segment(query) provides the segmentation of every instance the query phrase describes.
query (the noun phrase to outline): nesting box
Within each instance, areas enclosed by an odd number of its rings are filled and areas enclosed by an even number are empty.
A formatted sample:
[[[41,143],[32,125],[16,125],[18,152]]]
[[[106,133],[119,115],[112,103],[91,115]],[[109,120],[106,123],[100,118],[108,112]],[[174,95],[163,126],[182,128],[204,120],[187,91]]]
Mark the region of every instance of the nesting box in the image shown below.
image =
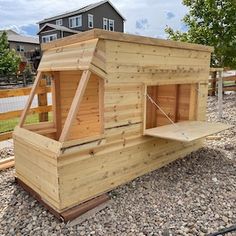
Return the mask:
[[[16,176],[20,183],[32,191],[59,216],[63,216],[63,212],[67,211],[137,177],[161,167],[198,149],[202,146],[204,137],[229,127],[219,123],[215,124],[205,122],[206,105],[208,86],[209,67],[212,48],[205,46],[157,39],[99,30],[93,30],[88,32],[78,34],[43,45],[43,56],[39,66],[37,76],[19,124],[14,131],[14,140]],[[24,125],[25,118],[38,85],[44,74],[51,76],[53,117],[53,122],[44,122],[34,125]]]

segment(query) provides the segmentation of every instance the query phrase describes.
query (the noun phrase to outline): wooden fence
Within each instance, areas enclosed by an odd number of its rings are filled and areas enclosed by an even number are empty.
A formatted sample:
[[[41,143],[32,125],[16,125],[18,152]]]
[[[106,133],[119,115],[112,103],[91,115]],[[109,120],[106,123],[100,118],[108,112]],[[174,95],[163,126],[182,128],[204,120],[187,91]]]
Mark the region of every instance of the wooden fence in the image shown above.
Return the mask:
[[[28,115],[37,114],[39,115],[39,122],[49,121],[48,120],[48,113],[52,111],[52,106],[48,104],[47,93],[51,93],[51,88],[50,86],[46,86],[46,80],[42,80],[38,89],[37,88],[37,93],[38,107],[32,108],[30,109]],[[31,91],[31,87],[27,87],[29,88],[6,89],[0,90],[0,99],[5,98],[19,97],[29,95],[30,91]],[[19,118],[22,112],[22,110],[13,110],[15,111],[11,111],[0,113],[0,125],[1,127],[1,122],[7,122],[7,121],[15,118]],[[10,132],[5,132],[1,133],[0,131],[0,141],[6,140],[12,138],[12,131],[8,131]]]
[[[219,73],[223,74],[223,68],[211,68],[211,77],[209,80],[209,84],[208,95],[213,96],[215,96],[217,91],[218,91],[219,77],[220,79],[221,75],[219,75]],[[236,75],[232,75],[228,76],[223,76],[222,77],[220,81],[222,81],[222,90],[223,92],[230,91],[236,91]]]

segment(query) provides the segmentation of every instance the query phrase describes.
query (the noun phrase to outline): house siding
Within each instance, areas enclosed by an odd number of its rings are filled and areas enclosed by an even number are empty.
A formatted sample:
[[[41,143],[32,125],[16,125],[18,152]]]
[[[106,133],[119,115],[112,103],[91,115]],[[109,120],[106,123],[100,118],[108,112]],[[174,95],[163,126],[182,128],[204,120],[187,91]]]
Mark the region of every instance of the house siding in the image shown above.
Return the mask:
[[[101,5],[86,12],[79,14],[74,14],[70,16],[64,17],[58,17],[57,19],[62,19],[63,21],[62,27],[63,26],[69,28],[69,18],[72,17],[79,15],[82,15],[82,25],[81,27],[71,28],[70,29],[78,31],[86,31],[92,29],[88,27],[88,14],[92,14],[93,15],[94,23],[94,27],[92,28],[99,28],[103,29],[103,18],[106,18],[114,20],[114,31],[123,32],[124,32],[124,22],[123,18],[119,15],[109,3],[105,3]],[[52,24],[56,24],[56,19],[39,24],[40,30],[45,24],[49,23]],[[46,29],[40,33],[40,42],[42,42],[41,38],[43,34],[44,35],[48,35],[52,33],[52,31],[48,32],[43,32],[47,30]],[[67,36],[71,35],[74,33],[64,32],[65,33],[66,33],[64,37]],[[61,36],[57,31],[57,35],[59,39]]]
[[[42,37],[45,36],[55,34],[57,35],[57,39],[61,38],[61,31],[55,30],[50,30],[46,31],[44,33],[44,31],[40,33],[39,38],[41,44],[42,42]]]
[[[42,42],[42,37],[45,36],[55,34],[57,35],[57,39],[64,37],[66,37],[74,34],[75,33],[67,32],[63,31],[63,32],[59,30],[49,30],[47,31],[42,31],[39,36],[39,40],[41,44]],[[63,37],[62,35],[63,33]]]
[[[123,19],[113,8],[109,3],[105,3],[105,4],[99,6],[95,8],[90,10],[83,15],[83,31],[91,29],[91,28],[88,27],[88,14],[92,14],[94,18],[94,28],[99,28],[103,29],[103,18],[106,18],[111,19],[115,21],[114,31],[120,32],[124,32],[124,23]]]
[[[9,41],[9,45],[11,49],[13,49],[20,55],[22,60],[24,61],[25,60],[30,60],[30,57],[31,53],[35,51],[35,50],[40,48],[40,45],[36,43],[34,45],[34,43],[18,42],[13,41]],[[17,51],[17,46],[19,45],[24,47],[24,51],[22,52]]]

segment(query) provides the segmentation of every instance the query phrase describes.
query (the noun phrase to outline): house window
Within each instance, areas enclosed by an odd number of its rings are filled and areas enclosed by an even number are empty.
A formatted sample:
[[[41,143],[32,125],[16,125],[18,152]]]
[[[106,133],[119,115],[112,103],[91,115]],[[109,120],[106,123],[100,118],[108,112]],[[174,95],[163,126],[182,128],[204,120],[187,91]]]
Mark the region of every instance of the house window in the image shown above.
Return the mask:
[[[56,25],[60,25],[59,26],[63,25],[63,20],[62,19],[58,19],[57,21],[56,19]]]
[[[103,18],[103,28],[104,30],[108,30],[108,19],[107,18]]]
[[[20,45],[17,45],[16,48],[17,51],[20,52],[24,52],[24,46]]]
[[[82,15],[78,15],[80,16],[77,16],[69,18],[69,26],[70,28],[81,27],[82,25]]]
[[[57,34],[54,34],[50,35],[42,36],[42,42],[45,43],[52,41],[57,39]]]
[[[114,31],[114,20],[105,18],[103,18],[103,29],[105,30]]]
[[[114,20],[109,19],[109,29],[110,31],[114,31]]]
[[[93,28],[93,15],[89,14],[88,15],[88,26],[89,28]]]

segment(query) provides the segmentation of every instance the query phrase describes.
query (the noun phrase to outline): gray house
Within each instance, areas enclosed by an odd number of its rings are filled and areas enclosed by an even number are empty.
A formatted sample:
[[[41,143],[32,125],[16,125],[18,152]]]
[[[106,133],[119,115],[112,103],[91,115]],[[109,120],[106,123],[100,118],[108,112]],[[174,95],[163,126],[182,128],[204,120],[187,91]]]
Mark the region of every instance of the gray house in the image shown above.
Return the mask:
[[[100,2],[94,3],[74,11],[62,14],[49,18],[43,20],[38,22],[39,26],[39,31],[38,33],[40,42],[44,43],[48,42],[74,34],[85,31],[95,28],[100,28],[106,30],[113,31],[124,32],[124,23],[125,19],[109,0],[105,0]]]

